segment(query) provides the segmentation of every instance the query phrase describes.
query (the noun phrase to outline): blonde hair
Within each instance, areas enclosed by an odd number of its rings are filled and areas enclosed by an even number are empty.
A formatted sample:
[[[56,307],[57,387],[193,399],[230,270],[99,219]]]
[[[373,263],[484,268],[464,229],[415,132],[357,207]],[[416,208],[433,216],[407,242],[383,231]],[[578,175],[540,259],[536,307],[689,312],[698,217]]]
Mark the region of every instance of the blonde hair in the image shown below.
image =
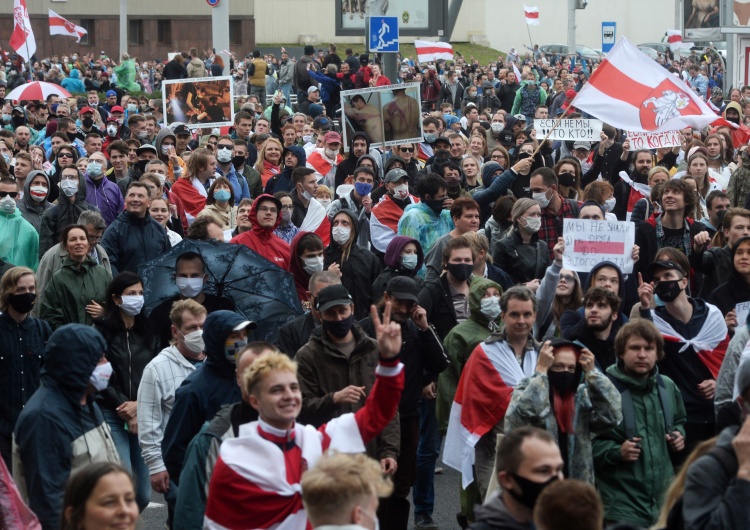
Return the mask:
[[[0,310],[7,311],[9,297],[15,290],[17,284],[23,276],[30,275],[35,278],[35,286],[36,284],[36,278],[32,269],[22,266],[17,266],[11,268],[5,272],[0,280]]]
[[[207,311],[205,307],[196,301],[188,298],[188,299],[178,301],[173,304],[169,314],[171,323],[178,329],[183,325],[183,315],[185,311],[189,311],[194,316],[206,315]]]
[[[297,363],[284,354],[276,352],[270,353],[270,352],[262,355],[255,360],[242,376],[242,383],[247,393],[255,395],[254,392],[265,377],[273,372],[280,371],[286,371],[297,375]]]
[[[462,235],[469,241],[474,255],[478,256],[481,251],[485,251],[485,262],[492,265],[492,258],[489,251],[490,247],[489,242],[486,236],[477,232],[469,232]]]
[[[393,486],[389,478],[383,476],[380,464],[364,454],[352,454],[336,453],[321,457],[316,465],[302,476],[301,483],[303,503],[311,523],[316,527],[328,524],[347,524],[352,510],[356,505],[364,505],[371,496],[386,497],[392,493]]]
[[[280,141],[273,137],[271,137],[264,143],[262,149],[260,149],[258,155],[258,159],[255,165],[255,169],[261,173],[265,172],[265,165],[264,167],[266,151],[269,145],[276,145],[282,153],[284,148]],[[283,156],[280,163],[283,164]]]

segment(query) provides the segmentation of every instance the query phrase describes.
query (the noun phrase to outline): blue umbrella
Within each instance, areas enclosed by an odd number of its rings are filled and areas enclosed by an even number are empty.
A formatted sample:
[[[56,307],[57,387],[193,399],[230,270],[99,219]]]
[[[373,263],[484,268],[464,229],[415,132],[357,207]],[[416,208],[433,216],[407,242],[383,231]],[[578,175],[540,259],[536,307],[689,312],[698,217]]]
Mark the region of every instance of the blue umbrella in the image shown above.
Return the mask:
[[[293,275],[267,260],[244,245],[222,243],[213,241],[183,240],[168,252],[140,266],[139,274],[144,283],[145,311],[147,315],[161,303],[179,294],[174,278],[175,264],[178,256],[187,252],[195,252],[201,255],[205,263],[208,280],[204,286],[204,292],[230,299],[234,302],[236,310],[249,320],[256,322],[258,326],[254,333],[257,340],[275,341],[279,327],[289,320],[304,313],[296,292]]]

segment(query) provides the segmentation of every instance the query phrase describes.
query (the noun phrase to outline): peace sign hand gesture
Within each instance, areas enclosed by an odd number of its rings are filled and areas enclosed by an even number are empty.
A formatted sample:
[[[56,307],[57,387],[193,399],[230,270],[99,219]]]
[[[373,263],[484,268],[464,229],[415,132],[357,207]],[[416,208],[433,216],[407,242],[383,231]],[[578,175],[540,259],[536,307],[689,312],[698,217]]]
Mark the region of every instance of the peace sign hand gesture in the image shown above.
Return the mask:
[[[399,324],[391,321],[390,317],[391,313],[391,302],[386,303],[382,322],[375,306],[371,305],[371,317],[375,329],[380,355],[384,358],[389,359],[397,356],[400,352],[402,346],[401,329]]]

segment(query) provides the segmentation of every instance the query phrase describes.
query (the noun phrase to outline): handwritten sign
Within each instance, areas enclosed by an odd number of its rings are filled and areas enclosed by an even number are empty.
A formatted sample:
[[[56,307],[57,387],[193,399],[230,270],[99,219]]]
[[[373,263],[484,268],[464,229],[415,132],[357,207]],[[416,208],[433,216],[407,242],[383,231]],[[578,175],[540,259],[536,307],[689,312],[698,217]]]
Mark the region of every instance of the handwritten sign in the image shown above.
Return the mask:
[[[552,130],[557,119],[537,119],[533,121],[536,132],[536,137],[540,141],[549,135],[549,139],[556,140],[573,141],[577,140],[586,141],[600,141],[600,134],[602,130],[602,121],[593,119],[561,119],[559,125]]]
[[[682,142],[682,135],[678,129],[673,131],[667,131],[660,133],[627,132],[627,137],[630,143],[630,150],[633,151],[640,149],[653,149],[680,146]]]
[[[596,265],[604,261],[610,261],[617,265],[624,274],[632,273],[633,268],[632,251],[635,235],[635,224],[625,221],[604,221],[577,219],[564,219],[563,228],[563,235],[565,243],[565,248],[563,256],[563,268],[580,272],[588,272]]]
[[[747,321],[748,313],[750,313],[750,302],[740,302],[735,307],[735,312],[737,320],[738,327],[744,326]]]

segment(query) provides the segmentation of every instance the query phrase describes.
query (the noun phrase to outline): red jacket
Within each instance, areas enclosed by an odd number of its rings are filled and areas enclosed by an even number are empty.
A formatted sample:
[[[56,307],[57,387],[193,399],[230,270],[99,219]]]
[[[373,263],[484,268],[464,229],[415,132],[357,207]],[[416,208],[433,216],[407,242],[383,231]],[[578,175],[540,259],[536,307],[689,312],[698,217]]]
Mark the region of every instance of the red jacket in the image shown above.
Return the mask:
[[[192,177],[179,178],[172,186],[170,191],[180,199],[186,212],[195,218],[205,207],[207,197],[202,195],[192,184]]]
[[[259,227],[257,223],[257,206],[266,198],[273,199],[274,203],[278,201],[272,195],[266,194],[262,194],[254,201],[248,216],[253,224],[253,229],[242,233],[230,240],[230,244],[243,244],[255,252],[284,270],[289,270],[290,258],[290,246],[283,240],[272,233],[280,225],[281,219],[281,212],[279,211],[277,215],[277,219],[274,227],[270,229],[264,229]]]

